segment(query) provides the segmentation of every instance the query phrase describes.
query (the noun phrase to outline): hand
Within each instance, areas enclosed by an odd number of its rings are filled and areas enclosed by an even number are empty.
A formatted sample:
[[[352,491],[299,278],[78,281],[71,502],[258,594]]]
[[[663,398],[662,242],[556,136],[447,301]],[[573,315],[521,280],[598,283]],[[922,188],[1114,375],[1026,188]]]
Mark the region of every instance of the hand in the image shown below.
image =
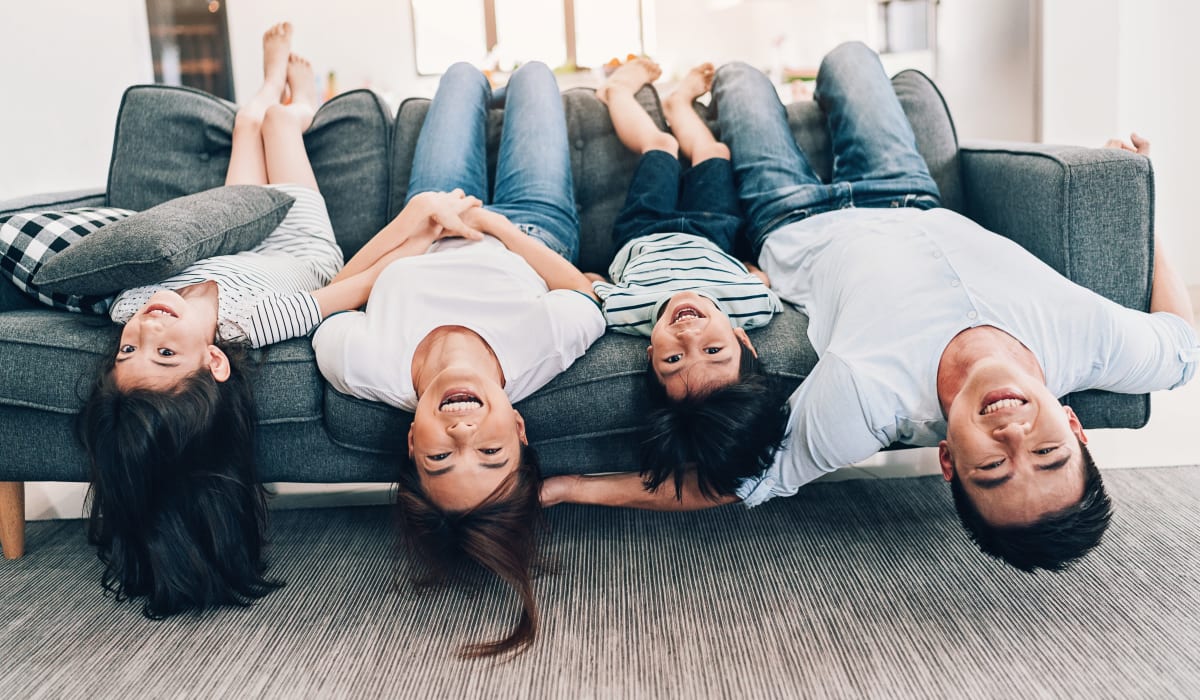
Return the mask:
[[[769,287],[770,283],[768,275],[762,270],[750,262],[745,262],[743,263],[749,272],[759,278],[763,284]]]
[[[542,483],[540,491],[540,500],[543,508],[549,507],[569,501],[569,496],[575,484],[580,477],[572,475],[546,477]]]
[[[1120,139],[1109,139],[1103,146],[1107,148],[1115,148],[1132,152],[1149,157],[1151,144],[1148,140],[1140,136],[1136,133],[1131,133],[1130,140],[1132,144]]]
[[[417,203],[422,209],[422,214],[427,217],[429,228],[427,232],[433,240],[451,237],[460,237],[472,240],[482,240],[483,233],[463,220],[464,215],[481,207],[482,203],[478,198],[466,195],[462,189],[456,189],[451,192],[425,192],[415,196],[410,204]]]

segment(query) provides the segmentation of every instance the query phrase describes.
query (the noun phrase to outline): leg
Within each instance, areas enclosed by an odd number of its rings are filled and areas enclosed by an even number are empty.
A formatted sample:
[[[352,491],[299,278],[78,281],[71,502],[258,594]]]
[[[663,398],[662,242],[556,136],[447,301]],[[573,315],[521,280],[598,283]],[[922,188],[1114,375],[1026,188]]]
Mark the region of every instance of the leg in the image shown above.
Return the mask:
[[[529,232],[572,263],[577,259],[579,244],[579,224],[575,201],[566,124],[561,94],[553,73],[542,63],[526,63],[512,76],[507,87],[505,116],[496,175],[492,208],[516,223],[530,226]]]
[[[680,84],[679,88],[666,98],[663,104],[665,114],[682,153],[694,166],[710,158],[731,159],[728,147],[716,140],[706,125],[695,111],[693,104],[696,99],[710,90],[714,73],[714,69],[711,63],[705,63],[691,69]]]
[[[3,549],[3,556],[8,559],[16,559],[23,556],[24,550],[25,506],[24,501],[24,482],[0,482],[0,545]]]
[[[289,105],[276,104],[269,107],[264,118],[262,137],[269,184],[296,184],[318,191],[317,182],[308,157],[302,134],[311,126],[316,107],[316,92],[311,67],[307,60],[293,55],[288,58],[287,83],[291,91],[292,101]]]
[[[910,194],[939,196],[924,160],[917,150],[914,133],[876,53],[862,43],[852,42],[837,47],[824,58],[818,74],[815,97],[829,120],[834,156],[833,181],[853,183],[852,193],[870,198],[903,196]]]
[[[408,199],[422,192],[433,191],[448,192],[460,187],[468,195],[488,202],[486,138],[487,106],[492,91],[487,79],[479,70],[465,63],[459,63],[450,67],[442,77],[432,103],[426,115],[416,146],[408,190]]]
[[[820,182],[797,145],[789,127],[785,110],[772,84],[761,71],[742,63],[733,63],[721,67],[716,73],[713,86],[713,104],[717,107],[721,138],[731,151],[739,198],[748,216],[748,229],[756,249],[772,230],[829,200],[829,189]]]
[[[268,180],[261,130],[264,117],[269,106],[279,103],[286,86],[288,58],[290,51],[292,29],[290,23],[285,22],[273,26],[263,35],[264,82],[257,93],[240,108],[235,119],[230,159],[225,184],[266,184]]]
[[[681,167],[676,157],[662,150],[652,149],[643,154],[629,186],[625,204],[614,221],[613,229],[614,255],[629,241],[649,234],[678,231],[680,214],[676,209]]]
[[[677,156],[678,144],[675,138],[661,131],[634,96],[643,86],[652,82],[662,73],[657,64],[645,58],[637,58],[626,63],[617,69],[596,93],[597,98],[606,104],[613,125],[619,139],[629,150],[641,154],[654,150],[664,151],[673,157]]]

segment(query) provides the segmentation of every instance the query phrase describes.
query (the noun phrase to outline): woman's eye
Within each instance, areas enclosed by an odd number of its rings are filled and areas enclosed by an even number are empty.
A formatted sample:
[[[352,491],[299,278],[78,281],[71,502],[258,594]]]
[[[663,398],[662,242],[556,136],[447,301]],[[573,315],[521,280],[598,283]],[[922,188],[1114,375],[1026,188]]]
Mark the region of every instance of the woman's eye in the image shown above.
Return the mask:
[[[126,344],[119,347],[119,352],[124,353],[131,353],[135,351],[135,347],[131,344]]]
[[[498,453],[502,448],[485,448],[480,451],[486,455],[494,455]]]
[[[680,360],[682,356],[678,354],[672,355],[665,358],[665,363],[672,364],[676,363]]]
[[[704,352],[711,355],[719,353],[723,349],[720,347],[708,347],[704,349]]]
[[[171,357],[176,354],[173,350],[166,348],[159,348],[157,353],[161,356],[166,357]]]
[[[431,461],[441,461],[446,459],[451,453],[447,452],[430,455],[426,458]]]

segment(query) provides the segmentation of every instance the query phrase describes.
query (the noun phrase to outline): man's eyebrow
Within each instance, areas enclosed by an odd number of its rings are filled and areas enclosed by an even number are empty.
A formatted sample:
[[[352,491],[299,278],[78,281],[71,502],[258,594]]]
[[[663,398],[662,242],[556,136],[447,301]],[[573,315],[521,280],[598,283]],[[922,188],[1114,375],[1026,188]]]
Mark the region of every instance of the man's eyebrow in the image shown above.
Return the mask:
[[[1069,453],[1067,456],[1054,462],[1044,465],[1039,465],[1036,467],[1040,470],[1055,470],[1061,468],[1068,463],[1070,459]]]
[[[996,479],[983,480],[977,479],[973,479],[973,483],[980,488],[987,489],[991,489],[995,488],[1011,479],[1011,473],[1007,475]]]

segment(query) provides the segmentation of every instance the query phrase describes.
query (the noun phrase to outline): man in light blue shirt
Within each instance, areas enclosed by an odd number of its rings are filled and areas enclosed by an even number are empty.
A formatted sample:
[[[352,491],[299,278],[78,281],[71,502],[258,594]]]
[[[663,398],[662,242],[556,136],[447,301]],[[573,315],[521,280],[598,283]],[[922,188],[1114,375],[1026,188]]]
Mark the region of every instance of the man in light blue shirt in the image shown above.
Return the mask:
[[[796,145],[773,87],[761,72],[737,63],[720,69],[714,87],[722,138],[728,145],[762,267],[781,297],[805,310],[818,364],[789,399],[789,434],[769,470],[743,482],[736,497],[708,501],[696,493],[647,493],[631,475],[554,478],[543,488],[543,500],[665,509],[701,508],[741,499],[748,506],[791,494],[818,476],[864,459],[894,442],[936,446],[963,525],[983,551],[1022,569],[1060,569],[1098,544],[1111,510],[1078,418],[1055,397],[1086,389],[1139,393],[1182,386],[1194,375],[1200,356],[1187,289],[1158,251],[1149,314],[1122,307],[1066,279],[1018,245],[949,210],[940,208],[938,190],[916,148],[912,130],[874,52],[857,42],[836,48],[822,63],[815,95],[829,120],[835,158],[832,183],[821,183]]]

